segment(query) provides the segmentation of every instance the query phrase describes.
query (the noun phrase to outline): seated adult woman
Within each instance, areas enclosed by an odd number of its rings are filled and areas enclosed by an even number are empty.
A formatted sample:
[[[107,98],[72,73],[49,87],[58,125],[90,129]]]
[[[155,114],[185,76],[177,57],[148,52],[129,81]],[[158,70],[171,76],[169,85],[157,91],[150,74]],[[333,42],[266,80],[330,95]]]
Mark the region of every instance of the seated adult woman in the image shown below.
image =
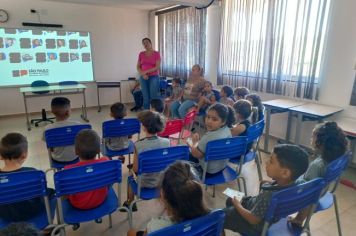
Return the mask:
[[[184,88],[183,97],[181,101],[176,101],[172,103],[170,108],[171,112],[171,116],[174,118],[184,118],[187,113],[189,109],[196,105],[197,101],[198,102],[203,90],[204,86],[205,79],[202,76],[202,68],[197,64],[192,67],[192,71],[191,75],[186,82]]]

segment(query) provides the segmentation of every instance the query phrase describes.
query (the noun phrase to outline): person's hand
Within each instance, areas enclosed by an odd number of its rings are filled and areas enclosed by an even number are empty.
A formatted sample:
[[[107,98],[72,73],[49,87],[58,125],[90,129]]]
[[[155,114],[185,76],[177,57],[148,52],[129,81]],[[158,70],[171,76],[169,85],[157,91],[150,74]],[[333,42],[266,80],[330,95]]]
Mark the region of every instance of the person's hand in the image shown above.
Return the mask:
[[[144,74],[146,75],[143,75],[143,79],[146,80],[150,79],[149,78],[148,75]]]
[[[235,209],[238,209],[242,207],[241,203],[235,196],[232,200],[233,206],[234,204]]]
[[[194,133],[193,135],[192,133],[192,137],[191,140],[192,138],[192,143],[195,144],[198,142],[200,138],[198,133]]]

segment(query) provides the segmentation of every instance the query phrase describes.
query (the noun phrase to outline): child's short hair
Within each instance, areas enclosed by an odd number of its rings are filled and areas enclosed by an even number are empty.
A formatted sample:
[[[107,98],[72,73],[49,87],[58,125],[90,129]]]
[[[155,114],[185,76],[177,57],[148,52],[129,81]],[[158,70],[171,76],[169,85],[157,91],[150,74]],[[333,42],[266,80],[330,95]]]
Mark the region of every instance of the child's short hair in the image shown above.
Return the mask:
[[[252,106],[250,102],[248,100],[240,99],[233,105],[234,111],[242,117],[240,118],[247,119],[251,114],[252,110]]]
[[[126,107],[123,103],[119,102],[115,103],[110,107],[110,109],[111,113],[114,119],[122,119],[127,115],[126,111]]]
[[[181,81],[180,78],[173,78],[173,80],[172,81],[179,85],[181,85]]]
[[[150,106],[151,104],[151,108],[152,108],[157,112],[162,113],[164,110],[164,104],[162,100],[160,99],[151,99]]]
[[[232,87],[225,85],[227,86],[223,86],[221,89],[223,90],[227,97],[231,97],[233,95],[233,91]]]
[[[276,145],[273,150],[273,152],[276,156],[281,167],[283,167],[289,169],[291,173],[291,180],[293,181],[306,172],[307,169],[309,164],[308,159],[308,153],[300,147],[296,145],[286,144],[279,144],[281,145]]]
[[[232,128],[232,126],[236,123],[236,119],[234,110],[229,106],[225,105],[221,103],[215,103],[208,108],[208,113],[210,110],[214,110],[222,120],[228,126],[226,127]]]
[[[67,112],[70,108],[70,101],[68,98],[64,97],[56,97],[52,99],[51,104],[52,113],[57,117],[57,116],[61,117],[65,116]]]
[[[42,235],[40,233],[32,224],[24,222],[19,222],[15,223],[11,223],[7,226],[1,229],[0,232],[0,236],[20,236],[18,235],[25,236],[38,236]]]
[[[25,153],[28,151],[28,142],[26,138],[26,137],[19,133],[8,133],[8,134],[4,136],[1,140],[0,149],[0,154],[3,159],[8,160],[15,160],[19,158]]]
[[[161,114],[160,113],[148,110],[147,110],[139,113],[137,117],[138,119],[147,130],[148,133],[151,134],[155,134],[160,132],[163,131],[165,124],[165,120]]]
[[[163,198],[166,203],[172,210],[173,216],[173,221],[178,222],[193,219],[210,213],[204,202],[203,195],[203,191],[201,185],[196,181],[191,169],[191,165],[185,162],[177,161],[166,169],[163,175],[161,186],[163,194]]]
[[[320,124],[316,125],[313,134],[315,137],[315,142],[316,148],[321,151],[321,158],[328,163],[333,161],[341,156],[345,153],[347,149],[348,143],[347,139],[342,129],[338,126],[336,122],[327,122]]]
[[[93,130],[89,129],[82,129],[77,135],[75,139],[75,149],[77,154],[80,158],[81,159],[86,160],[90,160],[95,159],[95,158],[99,153],[100,155],[100,143],[101,143],[99,135]]]
[[[249,89],[245,87],[238,87],[234,90],[234,94],[238,97],[240,97],[245,98],[247,94],[248,95],[250,93]]]

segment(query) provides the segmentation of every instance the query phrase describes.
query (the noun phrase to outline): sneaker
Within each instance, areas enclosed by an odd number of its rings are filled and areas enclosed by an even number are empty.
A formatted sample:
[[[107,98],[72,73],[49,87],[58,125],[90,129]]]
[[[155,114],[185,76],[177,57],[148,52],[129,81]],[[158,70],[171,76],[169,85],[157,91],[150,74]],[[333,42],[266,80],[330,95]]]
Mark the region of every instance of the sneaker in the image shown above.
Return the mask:
[[[100,224],[102,223],[102,218],[98,218],[100,219],[96,219],[95,222],[95,223]]]
[[[128,201],[127,202],[126,200],[123,204],[123,207],[125,207],[129,209],[131,208],[129,208],[130,204]],[[132,207],[132,212],[136,212],[137,210],[137,206],[135,202]],[[124,209],[120,209],[120,212],[125,212],[125,210]]]

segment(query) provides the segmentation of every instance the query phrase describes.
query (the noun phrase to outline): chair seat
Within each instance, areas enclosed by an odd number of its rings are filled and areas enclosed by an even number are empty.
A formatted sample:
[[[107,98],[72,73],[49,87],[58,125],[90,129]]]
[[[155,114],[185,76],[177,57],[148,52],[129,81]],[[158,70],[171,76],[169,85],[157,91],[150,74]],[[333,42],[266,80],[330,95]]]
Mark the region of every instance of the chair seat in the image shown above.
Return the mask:
[[[145,200],[151,200],[149,199],[159,198],[160,194],[160,192],[158,188],[141,188],[141,190],[139,198]],[[138,185],[133,176],[129,176],[128,179],[128,183],[131,187],[133,191],[135,194],[136,196],[138,193]]]
[[[284,236],[298,236],[302,234],[302,228],[300,227],[293,227],[289,222],[288,224],[287,218],[282,218],[282,219],[275,223],[270,226],[268,230],[266,235],[269,236],[283,235]]]
[[[76,158],[75,160],[67,162],[63,162],[51,161],[51,168],[54,168],[60,170],[58,169],[63,169],[65,166],[78,163],[79,162],[79,158]]]
[[[215,174],[207,174],[205,180],[204,184],[209,185],[213,185],[220,184],[233,181],[233,180],[237,179],[238,175],[235,170],[228,166],[225,166],[227,167],[223,170]]]
[[[116,156],[120,156],[134,153],[134,144],[132,140],[129,140],[129,145],[127,149],[117,150],[110,150],[105,147],[103,151],[103,155],[108,157],[111,158]]]
[[[250,151],[245,155],[244,160],[244,164],[249,162],[255,159],[256,155],[256,153],[252,151]],[[240,157],[236,158],[234,158],[229,160],[229,162],[233,163],[234,164],[240,164]]]
[[[45,228],[49,225],[46,212],[45,207],[43,207],[43,211],[40,214],[33,218],[26,221],[26,222],[31,224],[35,226],[36,228],[41,230]],[[52,220],[53,222],[55,209],[56,207],[56,200],[57,199],[53,198],[49,201],[50,207]],[[14,222],[12,221],[7,221],[3,219],[0,218],[0,228],[6,227],[9,224]]]
[[[185,139],[191,136],[191,131],[187,130],[183,130],[183,132],[181,138],[184,139]],[[173,134],[168,137],[174,139],[179,139],[179,134],[181,133],[175,133],[177,134]]]
[[[88,210],[81,210],[73,207],[68,200],[63,200],[62,203],[64,222],[68,224],[72,224],[90,221],[101,218],[102,217],[109,214],[113,213],[118,207],[118,199],[112,187],[109,187],[109,189],[108,194],[106,199],[101,205],[96,208]]]
[[[332,193],[328,192],[324,195],[324,196],[320,198],[316,209],[315,212],[316,212],[328,209],[329,208],[333,205],[334,201]]]

